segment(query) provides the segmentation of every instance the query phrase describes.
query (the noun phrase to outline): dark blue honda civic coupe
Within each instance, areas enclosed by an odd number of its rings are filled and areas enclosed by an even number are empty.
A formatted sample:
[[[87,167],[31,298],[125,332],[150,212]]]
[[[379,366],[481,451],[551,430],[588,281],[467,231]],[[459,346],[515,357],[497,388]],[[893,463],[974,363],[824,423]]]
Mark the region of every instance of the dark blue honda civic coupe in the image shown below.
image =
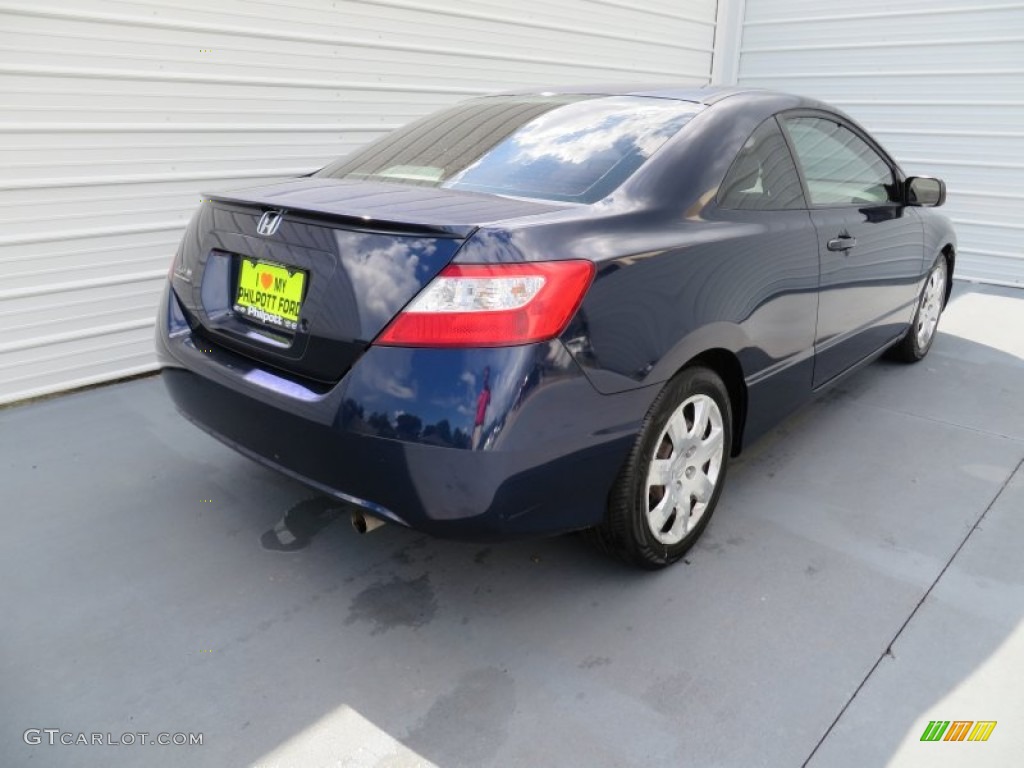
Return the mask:
[[[826,385],[885,352],[911,362],[926,356],[949,293],[956,252],[950,221],[927,208],[943,204],[946,186],[937,179],[910,176],[851,118],[821,103],[791,95],[733,88],[591,88],[512,93],[473,99],[409,125],[306,177],[209,196],[193,217],[173,262],[158,321],[158,347],[167,388],[183,415],[238,451],[351,505],[357,529],[387,521],[448,537],[482,539],[585,531],[604,551],[651,569],[678,561],[706,527],[722,491],[729,459]]]

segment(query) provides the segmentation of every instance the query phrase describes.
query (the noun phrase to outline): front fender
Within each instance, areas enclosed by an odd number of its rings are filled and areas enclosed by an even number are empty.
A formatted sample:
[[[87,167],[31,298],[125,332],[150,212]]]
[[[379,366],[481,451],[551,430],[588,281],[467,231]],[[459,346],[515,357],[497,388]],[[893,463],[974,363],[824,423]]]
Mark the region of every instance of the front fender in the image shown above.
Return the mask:
[[[924,254],[929,270],[936,256],[949,245],[955,251],[957,244],[957,237],[951,220],[946,216],[928,209],[923,217],[924,223]]]

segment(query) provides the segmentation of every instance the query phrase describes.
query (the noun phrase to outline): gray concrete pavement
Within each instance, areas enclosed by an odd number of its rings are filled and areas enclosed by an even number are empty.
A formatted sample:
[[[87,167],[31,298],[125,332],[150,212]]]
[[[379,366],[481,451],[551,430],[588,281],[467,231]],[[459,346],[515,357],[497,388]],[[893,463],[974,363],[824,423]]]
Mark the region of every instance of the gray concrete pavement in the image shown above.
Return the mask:
[[[323,512],[309,491],[226,450],[175,414],[156,378],[126,383],[0,411],[1,578],[0,605],[0,765],[531,766],[801,766],[855,766],[1012,765],[1024,751],[1024,559],[1020,555],[1024,526],[1024,292],[958,288],[930,357],[920,365],[875,364],[817,400],[749,450],[732,468],[729,485],[707,535],[682,565],[657,574],[637,573],[599,558],[574,537],[489,546],[436,541],[392,526],[358,538],[342,520],[326,527],[298,552],[268,551],[259,540],[289,510]],[[58,728],[66,732],[203,732],[203,746],[69,746],[23,743],[28,728]],[[932,719],[995,719],[1000,723],[987,743],[921,743],[918,736]]]

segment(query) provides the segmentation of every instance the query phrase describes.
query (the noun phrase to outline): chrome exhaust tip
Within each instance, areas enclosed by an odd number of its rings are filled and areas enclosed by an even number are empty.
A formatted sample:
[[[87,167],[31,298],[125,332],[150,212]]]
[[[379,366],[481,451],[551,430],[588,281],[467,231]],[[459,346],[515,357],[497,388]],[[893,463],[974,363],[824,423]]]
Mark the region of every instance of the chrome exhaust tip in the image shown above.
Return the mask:
[[[361,535],[368,533],[384,525],[384,521],[374,517],[365,515],[359,511],[353,511],[351,514],[351,525],[356,532]]]

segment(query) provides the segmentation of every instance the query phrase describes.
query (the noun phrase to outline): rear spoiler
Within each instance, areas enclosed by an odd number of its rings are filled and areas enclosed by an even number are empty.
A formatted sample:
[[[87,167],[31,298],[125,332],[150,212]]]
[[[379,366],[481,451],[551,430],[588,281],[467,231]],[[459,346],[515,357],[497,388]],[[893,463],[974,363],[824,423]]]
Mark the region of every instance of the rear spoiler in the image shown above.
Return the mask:
[[[342,210],[329,204],[306,203],[300,207],[283,205],[271,197],[258,195],[236,195],[229,193],[203,193],[202,197],[216,203],[243,207],[249,210],[255,208],[262,212],[278,211],[295,218],[357,230],[395,234],[404,234],[464,239],[470,236],[478,227],[474,224],[441,224],[418,221],[399,220],[385,217],[358,214]]]

